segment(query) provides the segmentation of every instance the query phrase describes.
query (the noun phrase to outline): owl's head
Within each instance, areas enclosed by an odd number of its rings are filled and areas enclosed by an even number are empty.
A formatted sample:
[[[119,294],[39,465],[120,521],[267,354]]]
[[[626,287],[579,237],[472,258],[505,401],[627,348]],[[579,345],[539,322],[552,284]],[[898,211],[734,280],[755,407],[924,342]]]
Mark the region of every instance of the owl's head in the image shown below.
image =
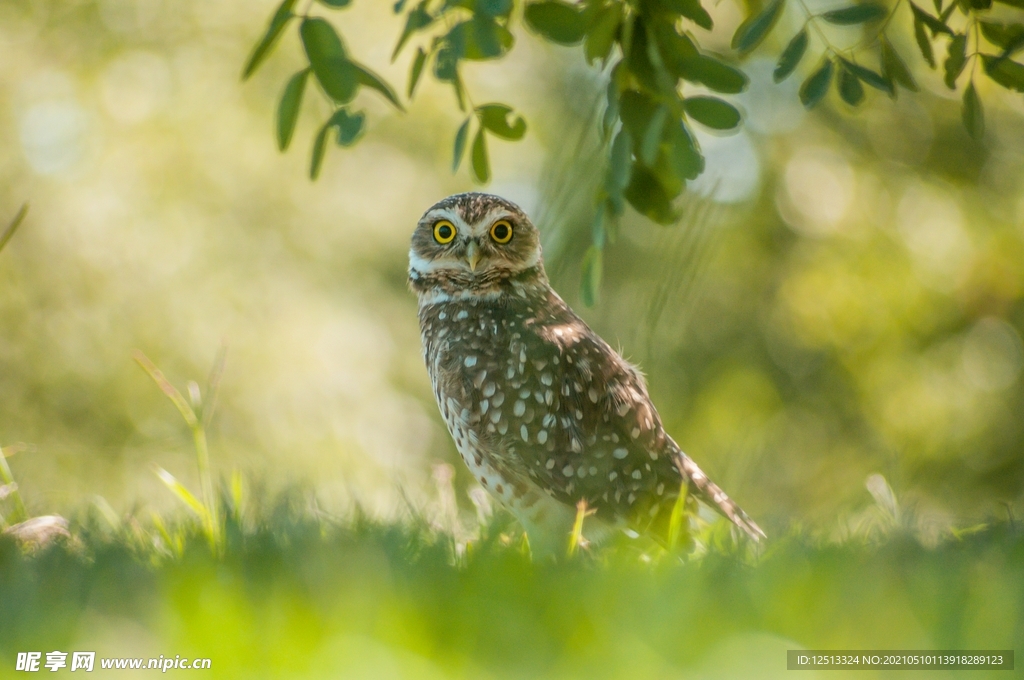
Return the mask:
[[[432,206],[421,218],[412,237],[410,252],[410,279],[416,289],[440,285],[444,288],[494,286],[502,280],[531,273],[543,278],[539,232],[524,212],[513,203],[497,196],[480,193],[464,193],[451,196]]]

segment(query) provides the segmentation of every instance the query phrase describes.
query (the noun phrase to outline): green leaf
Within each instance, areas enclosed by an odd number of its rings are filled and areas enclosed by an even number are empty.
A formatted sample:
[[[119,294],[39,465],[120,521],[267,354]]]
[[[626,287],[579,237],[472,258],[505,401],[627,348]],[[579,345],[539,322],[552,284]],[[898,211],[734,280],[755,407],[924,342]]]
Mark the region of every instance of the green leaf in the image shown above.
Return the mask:
[[[984,136],[984,114],[981,101],[976,92],[974,85],[972,80],[965,89],[962,101],[962,119],[965,127],[972,138],[979,140]]]
[[[667,71],[675,77],[694,81],[697,77],[694,71],[701,56],[693,41],[685,34],[678,33],[673,25],[667,22],[657,21],[652,27],[650,38],[657,44],[658,52]]]
[[[840,69],[837,85],[841,98],[848,104],[852,106],[857,106],[864,99],[864,91],[860,81],[853,72],[846,68],[845,63]]]
[[[602,115],[602,137],[607,138],[610,134],[615,124],[619,118],[619,94],[615,76],[618,66],[613,68],[613,73],[606,90],[606,104],[605,109]]]
[[[964,14],[968,14],[970,11],[970,0],[957,0],[951,3],[940,13],[938,18],[940,23],[948,27],[948,20],[955,8],[960,7]]]
[[[317,0],[322,4],[329,7],[336,9],[344,8],[350,4],[352,0]]]
[[[408,40],[414,32],[421,30],[432,24],[435,18],[425,10],[429,0],[423,0],[420,4],[407,15],[406,24],[391,57],[392,62],[395,60]]]
[[[827,22],[837,25],[852,25],[882,20],[889,13],[884,5],[868,2],[826,12],[819,16]]]
[[[746,53],[752,50],[764,40],[780,16],[784,5],[784,0],[773,0],[757,14],[750,17],[740,24],[733,36],[731,46],[742,53]]]
[[[476,135],[472,147],[471,156],[473,173],[476,179],[481,183],[487,183],[490,179],[490,169],[484,130],[481,128]]]
[[[452,172],[456,172],[461,164],[461,160],[464,154],[465,148],[468,138],[469,131],[472,117],[466,119],[457,132],[454,143]]]
[[[805,53],[808,43],[808,35],[806,29],[802,29],[789,42],[780,57],[773,73],[773,80],[778,83],[784,80],[793,72]]]
[[[891,96],[895,93],[895,89],[891,81],[880,74],[872,70],[842,58],[840,58],[845,69],[853,74],[861,81],[866,84]]]
[[[626,60],[627,69],[645,90],[654,93],[662,93],[666,95],[674,94],[675,83],[669,76],[662,60],[656,44],[649,34],[647,24],[642,18],[638,17],[635,22],[635,26],[630,51]]]
[[[915,92],[919,91],[919,87],[905,63],[888,40],[884,39],[881,42],[881,55],[883,74],[887,80],[898,82],[906,89]]]
[[[700,55],[693,65],[692,70],[693,75],[692,82],[698,82],[719,93],[728,94],[734,94],[744,91],[749,81],[747,77],[743,72],[707,55]]]
[[[340,108],[331,117],[328,122],[328,127],[334,127],[337,131],[337,143],[341,146],[348,147],[353,145],[358,139],[364,131],[365,115],[363,112],[352,114],[345,108]]]
[[[242,79],[248,79],[269,55],[275,45],[288,22],[294,15],[292,11],[297,0],[283,0],[276,10],[264,35],[251,54],[244,67]]]
[[[705,96],[687,97],[683,102],[684,109],[689,117],[712,129],[727,130],[737,127],[741,119],[739,111],[733,106],[718,98]]]
[[[499,57],[505,54],[513,46],[514,38],[507,28],[499,24],[492,18],[482,15],[476,15],[471,19],[457,24],[446,36],[448,43],[457,56],[470,60],[485,60]]]
[[[364,66],[355,62],[351,62],[356,71],[358,82],[362,85],[375,90],[382,94],[387,100],[399,110],[404,111],[404,109],[393,89],[377,75]]]
[[[705,162],[695,141],[681,119],[674,119],[667,125],[665,139],[667,144],[667,148],[663,158],[666,164],[665,168],[657,167],[659,174],[664,170],[669,170],[681,180],[693,180],[704,171]]]
[[[653,97],[644,92],[633,90],[629,90],[621,94],[619,101],[620,115],[623,125],[628,131],[634,143],[638,147],[642,145],[643,141],[647,136],[647,131],[659,106]],[[637,155],[641,155],[638,148],[633,148]]]
[[[535,31],[552,42],[564,45],[572,45],[583,39],[586,30],[586,26],[582,13],[573,6],[566,3],[552,0],[543,2],[532,3],[526,6],[524,13],[524,17],[528,26]]]
[[[456,82],[458,78],[458,58],[454,50],[448,47],[444,47],[438,51],[434,61],[434,74],[437,79],[442,82]]]
[[[664,127],[671,113],[667,105],[663,104],[655,110],[646,127],[638,151],[638,156],[642,163],[649,167],[653,165],[657,157]]]
[[[621,215],[624,209],[624,191],[630,182],[631,172],[631,157],[632,141],[631,136],[627,128],[623,126],[616,135],[611,146],[608,173],[606,180],[605,187],[608,193],[613,215]]]
[[[834,67],[831,60],[826,59],[816,71],[812,74],[803,82],[799,91],[799,96],[802,103],[807,110],[811,109],[821,101],[827,92],[832,79]]]
[[[923,23],[915,13],[914,18],[914,30],[915,38],[922,56],[931,68],[935,69],[935,61],[931,42],[927,34]]]
[[[476,111],[480,120],[481,126],[500,138],[515,141],[523,138],[527,128],[526,121],[520,116],[516,116],[513,123],[509,126],[508,117],[512,112],[511,107],[503,104],[488,104],[477,107]]]
[[[981,55],[985,71],[992,80],[1006,88],[1019,92],[1024,92],[1024,65],[1005,58],[1001,58],[990,55]]]
[[[306,68],[292,76],[286,86],[279,103],[277,121],[277,138],[279,150],[284,151],[288,148],[296,126],[302,98],[310,69]]]
[[[621,3],[615,2],[603,8],[592,22],[586,34],[584,48],[584,52],[588,65],[597,60],[606,60],[611,52],[617,32],[622,21],[623,7]]]
[[[417,48],[417,52],[412,64],[410,73],[409,82],[407,90],[407,98],[412,98],[426,62],[427,56],[426,52],[421,48]]]
[[[1024,25],[1018,23],[1012,24],[998,24],[990,22],[979,21],[982,33],[988,41],[997,46],[1003,48],[1003,56],[1007,56],[1024,47]]]
[[[310,178],[315,181],[319,176],[325,153],[327,144],[327,137],[332,128],[330,121],[323,125],[315,138],[312,153],[310,169]]]
[[[713,29],[713,21],[710,15],[703,7],[700,0],[660,0],[661,4],[670,11],[678,14],[692,21],[704,29],[709,30]]]
[[[508,17],[514,6],[513,0],[475,0],[471,3],[473,11],[491,17]]]
[[[947,58],[944,63],[944,70],[945,72],[944,81],[948,88],[954,90],[956,89],[956,80],[964,69],[966,62],[966,52],[967,36],[964,34],[957,34],[949,43],[948,47]]]
[[[1024,0],[996,0],[996,1],[1009,6],[1015,7],[1019,9],[1024,9]]]
[[[627,201],[639,212],[659,224],[670,224],[678,218],[678,214],[673,209],[670,197],[653,173],[639,164],[634,164],[629,185],[626,189],[624,194]]]
[[[939,33],[944,33],[952,37],[954,33],[944,22],[918,7],[915,3],[911,2],[911,7],[915,21],[919,21],[929,28],[932,33],[933,38]],[[951,3],[950,7],[955,6]]]
[[[592,244],[584,256],[582,264],[581,281],[581,299],[585,306],[592,307],[597,303],[603,270],[603,250]]]
[[[330,24],[321,17],[303,20],[300,31],[304,47],[312,69],[324,91],[334,100],[339,103],[348,103],[355,96],[359,83],[359,77],[356,67],[347,59],[341,39]]]

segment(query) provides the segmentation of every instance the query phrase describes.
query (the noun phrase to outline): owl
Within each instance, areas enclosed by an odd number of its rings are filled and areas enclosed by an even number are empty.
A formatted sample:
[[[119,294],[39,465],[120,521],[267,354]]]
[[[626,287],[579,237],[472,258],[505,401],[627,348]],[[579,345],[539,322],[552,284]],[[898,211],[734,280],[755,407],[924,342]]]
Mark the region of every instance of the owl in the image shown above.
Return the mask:
[[[431,207],[418,222],[410,243],[409,285],[417,295],[423,354],[438,407],[459,452],[475,479],[515,515],[525,528],[534,554],[556,553],[567,541],[581,500],[595,513],[585,521],[584,536],[594,541],[619,528],[665,536],[671,511],[686,481],[688,491],[725,515],[756,542],[764,533],[679,447],[665,431],[640,373],[585,324],[550,286],[544,269],[539,232],[519,206],[499,197],[475,192],[450,196]]]

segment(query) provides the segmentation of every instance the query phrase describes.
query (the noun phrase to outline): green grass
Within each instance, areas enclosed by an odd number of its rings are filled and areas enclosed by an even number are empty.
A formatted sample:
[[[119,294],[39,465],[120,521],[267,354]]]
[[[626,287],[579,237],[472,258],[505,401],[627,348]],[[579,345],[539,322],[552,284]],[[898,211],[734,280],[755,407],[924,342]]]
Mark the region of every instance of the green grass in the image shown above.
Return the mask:
[[[198,498],[162,468],[155,472],[190,514],[178,518],[119,516],[99,499],[65,530],[28,540],[15,524],[28,516],[1,451],[0,477],[9,498],[0,500],[9,531],[0,535],[0,678],[21,676],[14,669],[19,651],[95,651],[98,658],[211,658],[209,677],[476,678],[554,678],[783,677],[788,649],[1024,649],[1024,536],[1011,519],[927,538],[911,513],[903,512],[885,478],[873,474],[867,485],[877,504],[837,532],[838,542],[791,531],[759,545],[737,541],[727,521],[708,524],[677,509],[672,519],[680,545],[667,550],[645,539],[620,538],[596,547],[579,540],[587,509],[582,506],[562,560],[533,562],[521,531],[508,514],[480,511],[474,527],[457,518],[450,468],[435,471],[447,515],[433,521],[411,509],[405,522],[381,523],[362,516],[327,518],[298,493],[269,502],[235,477],[217,495],[205,438],[224,359],[220,357],[203,396],[195,383],[188,384],[188,401],[142,353],[135,358],[177,408],[192,432],[201,487]]]
[[[899,530],[880,542],[851,540],[842,545],[824,544],[796,534],[774,539],[756,557],[724,540],[697,559],[640,551],[628,539],[588,550],[557,563],[533,564],[513,538],[516,529],[508,518],[495,520],[457,561],[450,537],[418,522],[388,525],[357,518],[346,522],[315,519],[297,503],[284,503],[243,520],[224,502],[223,552],[212,550],[202,522],[195,520],[169,528],[181,537],[180,554],[152,539],[159,533],[131,521],[115,531],[98,519],[80,520],[72,538],[27,555],[11,537],[0,538],[0,677],[12,677],[17,651],[92,650],[99,656],[209,656],[214,677],[497,678],[782,677],[787,648],[934,649],[1023,649],[1024,635],[1024,537],[1009,524],[995,525],[929,549]]]

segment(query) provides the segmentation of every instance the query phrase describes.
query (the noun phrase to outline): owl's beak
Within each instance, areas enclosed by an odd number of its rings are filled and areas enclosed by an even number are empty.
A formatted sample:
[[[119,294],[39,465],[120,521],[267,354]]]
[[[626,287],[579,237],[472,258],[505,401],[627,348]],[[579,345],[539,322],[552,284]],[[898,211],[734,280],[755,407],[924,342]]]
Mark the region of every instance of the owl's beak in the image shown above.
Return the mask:
[[[470,241],[466,249],[466,259],[472,272],[474,273],[481,258],[481,254],[478,246],[475,241]]]

